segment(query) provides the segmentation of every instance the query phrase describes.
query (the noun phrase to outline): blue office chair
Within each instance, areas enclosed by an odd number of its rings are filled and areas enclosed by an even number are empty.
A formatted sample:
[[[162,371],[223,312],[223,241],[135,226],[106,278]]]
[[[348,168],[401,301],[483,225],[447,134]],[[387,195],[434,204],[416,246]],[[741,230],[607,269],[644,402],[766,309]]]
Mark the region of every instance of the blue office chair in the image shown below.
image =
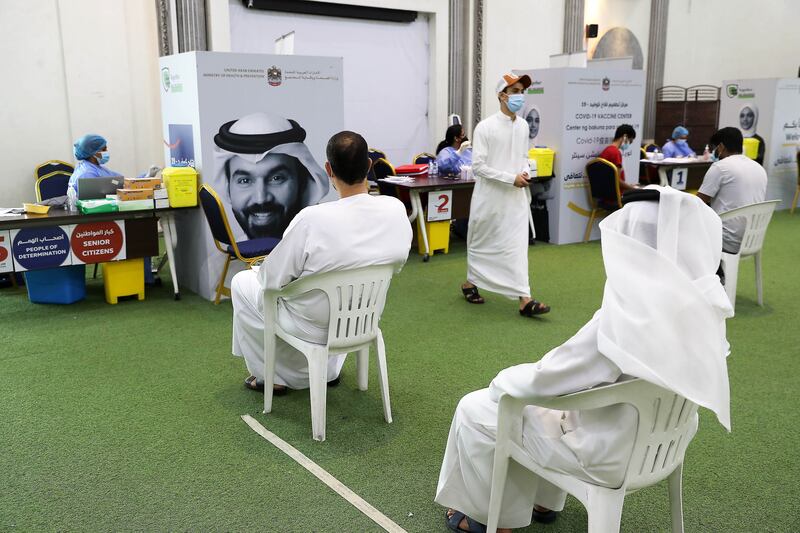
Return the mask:
[[[35,189],[37,202],[61,196],[65,196],[67,192],[69,180],[71,176],[71,172],[58,171],[54,171],[38,178],[35,185]]]
[[[431,162],[436,160],[436,156],[429,153],[423,152],[416,155],[413,160],[414,164],[428,164]]]
[[[37,180],[48,174],[55,172],[63,172],[71,175],[74,171],[74,166],[66,162],[58,160],[50,160],[38,165],[35,169],[34,176]]]
[[[231,296],[230,289],[225,286],[225,280],[231,261],[237,259],[249,265],[266,256],[276,247],[280,239],[267,237],[236,242],[225,212],[224,207],[217,193],[210,186],[203,184],[199,192],[200,201],[211,231],[215,244],[219,251],[226,255],[226,261],[216,289],[214,304],[218,304],[222,295]]]

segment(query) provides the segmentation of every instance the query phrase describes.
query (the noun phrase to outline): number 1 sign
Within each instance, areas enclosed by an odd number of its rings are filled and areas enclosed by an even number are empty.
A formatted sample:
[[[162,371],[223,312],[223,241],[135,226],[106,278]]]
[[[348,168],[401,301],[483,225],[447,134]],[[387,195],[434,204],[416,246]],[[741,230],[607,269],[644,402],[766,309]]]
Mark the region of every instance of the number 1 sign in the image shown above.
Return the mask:
[[[445,191],[430,191],[428,195],[427,222],[451,220],[452,210],[452,190],[447,190]]]

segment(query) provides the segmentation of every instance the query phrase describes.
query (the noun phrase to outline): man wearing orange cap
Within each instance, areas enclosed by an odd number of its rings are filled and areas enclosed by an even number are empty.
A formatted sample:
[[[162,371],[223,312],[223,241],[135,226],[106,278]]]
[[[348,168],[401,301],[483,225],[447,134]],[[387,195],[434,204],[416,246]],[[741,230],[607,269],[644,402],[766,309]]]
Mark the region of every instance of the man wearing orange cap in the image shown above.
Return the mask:
[[[529,128],[527,122],[516,115],[524,103],[523,91],[532,83],[528,75],[505,74],[497,83],[496,90],[500,104],[500,111],[481,121],[473,132],[473,159],[472,170],[476,180],[471,202],[468,235],[467,280],[462,286],[462,291],[468,303],[481,304],[485,302],[478,292],[478,287],[518,300],[520,315],[530,317],[549,312],[550,307],[531,298],[528,274],[528,226],[530,206],[528,164]]]

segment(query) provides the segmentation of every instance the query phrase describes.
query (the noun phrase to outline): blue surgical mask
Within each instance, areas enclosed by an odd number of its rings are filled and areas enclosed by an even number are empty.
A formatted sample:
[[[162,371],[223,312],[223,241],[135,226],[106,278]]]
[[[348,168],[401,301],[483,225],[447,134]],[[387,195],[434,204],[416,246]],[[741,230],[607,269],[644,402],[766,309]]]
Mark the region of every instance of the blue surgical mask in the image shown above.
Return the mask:
[[[714,150],[711,154],[710,158],[712,162],[716,162],[720,160],[718,154],[717,150]]]
[[[685,139],[679,139],[674,142],[678,145],[683,146],[687,145],[687,140]]]
[[[524,103],[524,95],[520,94],[513,94],[508,96],[508,99],[506,103],[507,106],[510,111],[515,113],[521,109]]]
[[[625,151],[626,151],[629,149],[630,145],[629,143],[624,143],[620,145],[620,150],[624,152]]]
[[[109,156],[108,151],[101,151],[103,152],[99,152],[99,157],[95,156],[98,162],[98,164],[104,164],[108,163],[109,159]]]

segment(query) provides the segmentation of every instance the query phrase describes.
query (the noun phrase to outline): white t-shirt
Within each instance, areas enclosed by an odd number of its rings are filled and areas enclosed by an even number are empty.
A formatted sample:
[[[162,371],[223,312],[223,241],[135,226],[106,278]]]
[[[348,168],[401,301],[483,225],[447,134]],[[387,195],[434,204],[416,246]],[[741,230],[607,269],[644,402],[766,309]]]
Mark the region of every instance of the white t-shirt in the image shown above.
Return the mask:
[[[706,173],[701,186],[698,192],[712,198],[710,206],[716,213],[721,214],[736,208],[765,201],[767,181],[767,174],[762,166],[742,154],[735,154],[727,157],[713,164]],[[723,250],[732,253],[738,252],[744,231],[745,221],[742,217],[723,222]]]

